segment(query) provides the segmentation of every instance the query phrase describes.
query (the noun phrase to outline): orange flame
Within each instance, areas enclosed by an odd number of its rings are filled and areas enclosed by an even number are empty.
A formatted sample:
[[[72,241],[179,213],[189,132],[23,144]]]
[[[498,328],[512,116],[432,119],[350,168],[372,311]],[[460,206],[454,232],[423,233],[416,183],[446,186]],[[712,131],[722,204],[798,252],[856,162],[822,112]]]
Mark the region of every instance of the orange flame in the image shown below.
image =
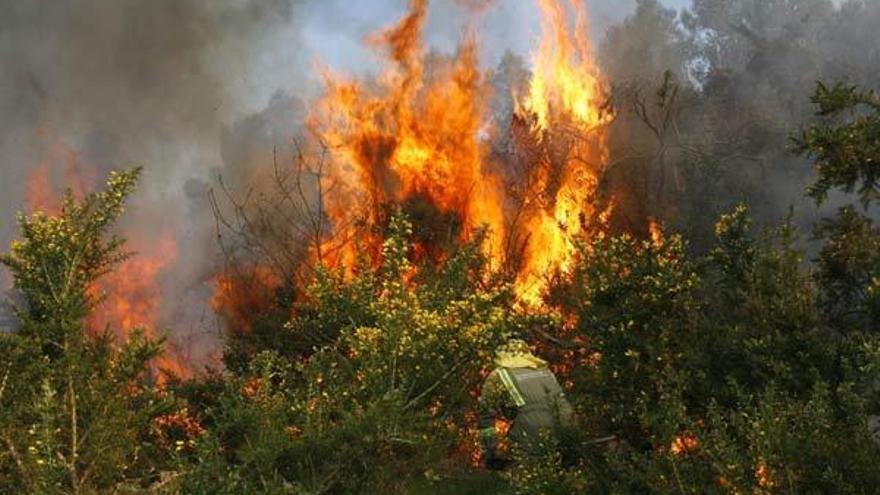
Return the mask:
[[[583,233],[585,225],[599,223],[603,214],[594,207],[599,171],[607,160],[608,150],[604,129],[614,117],[605,107],[606,89],[593,61],[584,7],[571,0],[577,21],[573,31],[568,26],[568,10],[557,0],[539,0],[543,38],[534,59],[535,70],[528,97],[517,105],[519,120],[530,123],[528,145],[538,157],[530,183],[536,185],[536,199],[518,226],[512,225],[509,199],[500,179],[485,166],[481,137],[487,119],[484,77],[478,66],[476,37],[466,33],[455,58],[427,65],[421,34],[428,11],[427,0],[410,0],[410,12],[393,27],[369,39],[370,44],[385,51],[390,67],[372,84],[324,72],[326,92],[312,116],[312,127],[336,158],[323,186],[335,193],[325,196],[326,208],[341,242],[331,263],[351,267],[359,250],[351,239],[367,240],[375,260],[379,240],[353,231],[358,218],[370,225],[378,223],[382,206],[415,198],[426,199],[443,214],[455,213],[462,223],[461,238],[469,239],[484,226],[488,229],[485,251],[494,266],[515,266],[519,271],[515,287],[520,299],[527,304],[539,304],[550,274],[569,269],[576,251],[575,238]],[[526,238],[525,247],[510,249],[509,240]],[[562,156],[554,149],[563,137],[568,145]],[[510,263],[511,251],[517,251],[524,259]]]
[[[281,285],[280,281],[276,275],[269,267],[257,266],[247,273],[223,273],[215,276],[214,281],[215,290],[212,305],[215,310],[226,319],[232,331],[239,332],[248,332],[252,329],[253,317],[268,311],[275,300],[275,292]]]
[[[141,243],[142,253],[122,263],[117,269],[101,278],[90,290],[91,297],[100,303],[94,310],[87,322],[87,328],[91,331],[102,331],[109,328],[124,336],[139,328],[144,330],[148,336],[155,337],[160,324],[159,318],[162,301],[159,278],[176,261],[177,249],[175,238],[171,232],[167,232],[155,245],[145,242]],[[82,197],[89,190],[97,186],[97,168],[83,164],[77,150],[60,140],[47,144],[47,151],[26,178],[25,202],[29,210],[58,215],[61,209],[62,191],[67,188],[77,197]],[[190,370],[174,344],[169,342],[165,347],[165,353],[156,362],[157,367],[181,377],[190,376]],[[38,134],[44,140],[48,132],[42,129]]]
[[[78,152],[61,140],[56,140],[46,145],[47,150],[25,181],[25,200],[29,211],[41,211],[47,214],[56,214],[60,212],[62,192],[68,188],[74,196],[81,197],[96,181],[95,169],[82,165]],[[40,131],[37,135],[45,139],[45,131]],[[58,185],[55,180],[59,175],[63,183]]]
[[[673,455],[680,456],[698,451],[700,444],[699,440],[695,435],[686,432],[675,437],[672,442],[669,450]]]
[[[168,264],[173,263],[177,253],[175,238],[167,232],[150,253],[142,253],[125,261],[120,267],[103,278],[97,289],[99,296],[104,295],[103,303],[94,313],[91,322],[95,328],[114,326],[125,332],[144,327],[154,328],[157,324],[160,300],[160,291],[157,279]]]
[[[466,36],[455,59],[436,63],[428,74],[421,36],[427,13],[427,0],[411,0],[409,13],[395,26],[369,39],[370,44],[386,52],[390,66],[373,86],[324,71],[326,93],[312,119],[313,127],[337,157],[326,186],[335,188],[336,193],[327,197],[327,210],[337,229],[337,236],[352,238],[353,232],[339,232],[339,227],[352,225],[354,216],[376,225],[382,205],[419,197],[426,199],[442,213],[456,213],[463,225],[462,237],[468,238],[485,225],[489,230],[489,252],[496,261],[500,260],[504,222],[500,182],[484,169],[479,135],[485,109],[484,79],[478,67],[476,38],[472,35]],[[354,248],[350,245],[339,261],[346,264],[352,261]]]
[[[518,105],[517,112],[521,119],[530,124],[533,140],[530,145],[537,149],[538,167],[534,179],[540,192],[538,199],[539,207],[527,222],[526,229],[530,236],[522,269],[516,283],[517,291],[523,301],[532,305],[540,303],[548,275],[570,270],[576,251],[575,240],[592,224],[601,224],[610,211],[598,211],[595,206],[600,173],[609,156],[605,130],[614,118],[613,113],[607,109],[605,84],[594,62],[588,29],[588,17],[583,3],[572,0],[568,9],[558,0],[539,0],[542,36],[538,51],[534,55],[534,71],[528,96]],[[573,30],[569,25],[569,9],[575,12],[575,24]]]
[[[649,218],[648,228],[648,232],[650,236],[651,240],[655,247],[661,247],[665,242],[665,235],[662,223],[654,218]]]
[[[613,116],[605,110],[606,91],[604,82],[593,59],[593,48],[590,42],[588,17],[584,3],[570,0],[570,8],[575,13],[575,27],[570,29],[568,10],[559,0],[538,0],[541,14],[542,38],[533,61],[535,67],[530,87],[530,92],[523,104],[524,109],[535,116],[535,127],[537,131],[548,131],[553,126],[561,124],[559,117],[567,116],[573,125],[583,131],[589,131],[601,128],[610,123]]]
[[[88,322],[88,327],[95,331],[102,331],[108,328],[113,330],[123,337],[138,329],[143,330],[147,336],[155,338],[162,324],[160,317],[163,300],[159,280],[176,261],[178,252],[177,243],[172,232],[166,231],[157,241],[121,264],[118,268],[101,278],[92,289],[92,294],[100,303],[93,312]],[[192,371],[174,342],[166,342],[164,352],[156,361],[157,368],[182,378],[189,377]]]

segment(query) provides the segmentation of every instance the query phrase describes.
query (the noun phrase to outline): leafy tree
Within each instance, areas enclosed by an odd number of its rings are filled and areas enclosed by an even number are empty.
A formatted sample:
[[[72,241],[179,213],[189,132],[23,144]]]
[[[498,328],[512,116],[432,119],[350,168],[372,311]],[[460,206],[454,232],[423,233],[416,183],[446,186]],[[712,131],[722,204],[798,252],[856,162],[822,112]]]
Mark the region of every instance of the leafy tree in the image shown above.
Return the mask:
[[[815,159],[817,178],[809,189],[810,196],[819,204],[825,201],[832,190],[838,189],[848,193],[856,192],[864,209],[869,210],[876,205],[879,196],[880,164],[880,99],[873,91],[865,91],[851,85],[839,84],[829,87],[819,82],[812,99],[820,119],[802,131],[794,140],[796,151]],[[843,207],[835,218],[823,221],[816,230],[817,237],[826,239],[819,256],[817,277],[823,289],[823,306],[829,321],[839,332],[852,333],[876,332],[880,303],[880,259],[877,254],[880,243],[880,232],[873,224],[873,220],[851,207]]]
[[[134,190],[140,169],[110,174],[106,189],[77,201],[69,191],[65,196],[59,215],[47,215],[41,212],[19,218],[21,240],[13,242],[11,252],[0,257],[0,261],[10,269],[16,287],[25,303],[16,310],[22,325],[13,334],[0,334],[0,351],[4,376],[0,390],[0,432],[3,450],[0,456],[0,491],[40,493],[73,493],[96,492],[117,488],[128,478],[149,474],[143,460],[147,455],[141,444],[142,426],[148,424],[150,388],[144,386],[148,362],[158,354],[160,346],[136,332],[119,347],[107,333],[89,335],[84,322],[97,301],[92,290],[96,280],[128,256],[122,251],[123,240],[108,233],[114,221],[121,215],[126,197]]]
[[[814,159],[818,177],[809,190],[810,195],[818,204],[827,199],[829,191],[836,188],[851,194],[857,187],[859,198],[865,207],[880,199],[880,168],[877,163],[880,156],[880,97],[872,91],[863,91],[854,86],[839,84],[829,87],[819,82],[812,99],[817,109],[817,115],[824,118],[822,122],[811,125],[795,140],[795,150]]]
[[[854,207],[842,208],[835,219],[825,219],[817,229],[817,235],[825,239],[818,260],[817,280],[822,288],[822,300],[823,308],[831,325],[842,333],[880,332],[880,232],[871,219],[859,213]]]

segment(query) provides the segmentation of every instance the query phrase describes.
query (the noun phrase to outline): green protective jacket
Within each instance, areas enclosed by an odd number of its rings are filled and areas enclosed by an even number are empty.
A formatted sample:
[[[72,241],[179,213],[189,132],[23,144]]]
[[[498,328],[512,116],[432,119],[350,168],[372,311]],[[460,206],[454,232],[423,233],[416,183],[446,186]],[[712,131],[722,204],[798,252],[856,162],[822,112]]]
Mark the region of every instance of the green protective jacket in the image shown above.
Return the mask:
[[[572,426],[573,420],[573,410],[554,374],[550,371],[545,362],[531,355],[526,355],[500,360],[496,363],[498,367],[488,376],[483,385],[479,402],[480,408],[479,425],[481,439],[487,464],[502,457],[498,449],[498,433],[495,426],[496,420],[503,419],[511,423],[507,438],[513,451],[519,451],[523,456],[536,455],[555,445],[560,427]]]

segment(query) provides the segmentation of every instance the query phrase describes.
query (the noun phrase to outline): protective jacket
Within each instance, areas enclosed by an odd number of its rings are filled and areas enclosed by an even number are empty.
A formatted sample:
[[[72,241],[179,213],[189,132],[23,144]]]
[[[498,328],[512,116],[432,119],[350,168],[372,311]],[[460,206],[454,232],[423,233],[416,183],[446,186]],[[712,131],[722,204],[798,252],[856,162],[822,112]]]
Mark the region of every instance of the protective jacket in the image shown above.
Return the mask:
[[[496,420],[503,420],[510,425],[507,437],[511,450],[526,456],[536,455],[554,447],[560,427],[570,426],[573,420],[573,410],[555,376],[544,361],[531,354],[526,348],[508,352],[500,352],[496,362],[496,367],[484,382],[481,393],[479,425],[484,451],[484,460],[489,467],[498,467],[505,462],[505,455],[499,450],[499,433],[496,429]]]

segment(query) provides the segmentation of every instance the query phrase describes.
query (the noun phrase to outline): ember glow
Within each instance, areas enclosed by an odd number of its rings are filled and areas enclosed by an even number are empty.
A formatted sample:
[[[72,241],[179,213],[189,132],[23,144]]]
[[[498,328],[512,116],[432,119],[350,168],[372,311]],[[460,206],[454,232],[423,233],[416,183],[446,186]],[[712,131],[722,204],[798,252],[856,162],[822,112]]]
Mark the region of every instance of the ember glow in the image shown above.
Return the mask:
[[[142,329],[150,338],[155,338],[161,327],[160,309],[163,304],[160,277],[176,263],[178,251],[177,242],[172,232],[167,231],[161,237],[149,242],[140,241],[136,243],[143,249],[135,250],[135,255],[124,262],[116,269],[101,278],[93,289],[93,297],[100,303],[93,312],[87,324],[92,331],[101,331],[108,329],[115,332],[123,338],[135,330]],[[183,359],[173,341],[165,344],[165,351],[157,360],[156,365],[161,370],[169,372],[176,376],[184,378],[191,374],[188,359]]]
[[[359,219],[368,224],[378,224],[383,206],[415,199],[426,200],[442,214],[455,214],[462,226],[459,236],[466,241],[482,230],[486,233],[485,250],[494,267],[512,267],[516,272],[516,289],[523,303],[539,304],[549,276],[569,268],[575,252],[574,240],[585,233],[585,227],[599,222],[603,214],[594,205],[599,173],[608,158],[604,129],[614,117],[606,108],[605,85],[595,65],[588,33],[587,13],[577,1],[567,4],[559,0],[540,0],[543,36],[533,60],[534,72],[529,94],[517,103],[517,125],[527,125],[527,136],[519,141],[530,161],[527,182],[533,190],[520,210],[513,206],[497,171],[506,164],[488,164],[482,131],[491,125],[487,110],[489,94],[477,57],[478,34],[466,30],[456,55],[447,59],[428,58],[421,36],[428,10],[427,0],[411,0],[409,13],[391,28],[369,39],[371,46],[385,54],[388,66],[375,81],[364,81],[324,71],[325,93],[313,112],[310,124],[333,154],[333,168],[326,178],[326,209],[336,229],[335,240],[342,245],[326,249],[338,253],[329,264],[350,265],[358,248],[352,239],[367,239],[349,230]]]
[[[160,309],[163,303],[159,279],[173,266],[177,258],[177,243],[173,233],[169,230],[157,239],[144,239],[141,231],[122,232],[130,241],[125,248],[134,252],[133,256],[99,280],[90,290],[91,298],[98,303],[86,324],[90,332],[111,331],[123,339],[136,329],[143,330],[148,337],[157,338],[161,327]],[[26,181],[26,203],[29,211],[50,214],[60,213],[64,191],[68,190],[77,198],[81,198],[89,192],[96,189],[99,183],[97,168],[83,163],[76,149],[60,140],[48,144],[46,154],[32,170]],[[182,357],[174,343],[165,344],[165,351],[157,360],[156,367],[180,377],[188,377],[191,372],[187,359]]]

